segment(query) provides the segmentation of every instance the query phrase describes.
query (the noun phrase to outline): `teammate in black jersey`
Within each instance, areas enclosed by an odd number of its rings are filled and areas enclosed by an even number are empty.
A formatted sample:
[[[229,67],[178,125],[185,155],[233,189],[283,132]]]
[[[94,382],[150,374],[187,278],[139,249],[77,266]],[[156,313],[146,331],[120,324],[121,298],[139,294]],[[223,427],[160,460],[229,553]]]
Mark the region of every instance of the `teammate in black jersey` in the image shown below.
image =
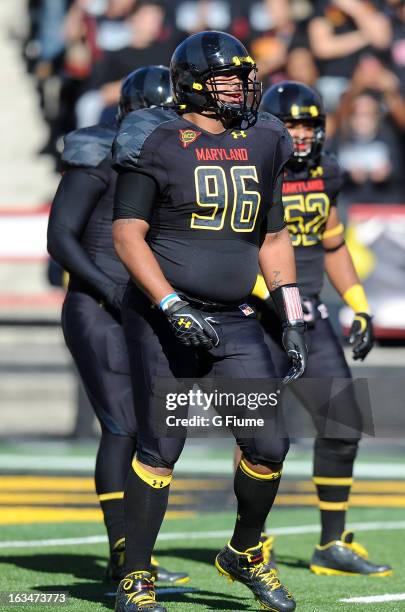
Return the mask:
[[[281,195],[283,166],[292,153],[291,139],[280,121],[267,113],[257,116],[260,88],[255,78],[256,66],[239,40],[222,32],[202,32],[189,37],[175,50],[170,67],[177,112],[150,108],[129,114],[123,122],[114,144],[114,162],[118,172],[113,231],[116,250],[135,281],[129,284],[123,303],[122,316],[128,346],[139,429],[137,455],[125,489],[126,517],[126,566],[128,573],[118,588],[116,611],[166,610],[156,602],[150,574],[150,557],[166,508],[173,468],[184,446],[184,438],[158,437],[153,417],[154,400],[159,398],[159,378],[193,377],[270,378],[274,376],[272,361],[254,312],[244,302],[254,286],[259,263],[281,318],[284,347],[292,363],[286,381],[299,377],[305,369],[306,353],[301,306],[295,280],[294,254],[284,217]],[[238,515],[232,540],[216,557],[217,571],[248,586],[265,609],[288,612],[295,609],[295,601],[271,569],[264,565],[260,537],[262,524],[271,509],[278,487],[282,466],[288,447],[288,439],[278,438],[272,423],[266,423],[268,437],[236,438],[243,454],[235,476],[235,491],[238,502]]]
[[[273,113],[283,121],[294,141],[294,155],[284,168],[283,201],[286,219],[294,247],[297,269],[297,280],[303,301],[304,317],[307,321],[309,356],[305,377],[316,379],[325,378],[350,378],[350,371],[340,344],[329,321],[326,306],[319,300],[325,271],[334,287],[355,313],[350,335],[354,359],[364,359],[373,346],[373,332],[370,311],[364,291],[360,283],[344,240],[344,230],[337,211],[337,200],[342,180],[341,172],[334,156],[324,152],[325,118],[322,102],[317,92],[298,82],[284,82],[273,86],[264,94],[261,106],[263,110]],[[319,390],[311,386],[311,397],[301,397],[318,429],[314,452],[313,480],[318,493],[322,528],[320,543],[315,550],[310,567],[316,574],[364,574],[384,577],[392,572],[390,566],[371,563],[363,547],[353,541],[353,534],[345,530],[345,519],[359,439],[354,432],[350,438],[322,438],[322,416],[313,408],[326,403],[328,398],[321,399],[327,386],[319,384]],[[278,376],[282,376],[288,366],[282,347],[273,309],[262,308],[262,320]],[[346,393],[341,395],[333,408],[337,413],[336,422],[352,424],[355,430],[361,431],[361,416],[352,390],[348,389]],[[254,293],[272,306],[263,279],[259,278]]]
[[[121,579],[125,546],[123,496],[124,483],[136,448],[136,421],[133,406],[128,360],[120,316],[121,301],[128,279],[128,274],[115,252],[112,239],[112,214],[116,175],[111,166],[111,146],[118,126],[101,124],[73,132],[66,137],[62,159],[65,171],[53,203],[48,230],[48,251],[70,274],[69,285],[62,312],[62,324],[66,343],[74,359],[101,427],[102,433],[96,462],[95,483],[108,534],[111,555],[106,577],[113,580]],[[171,102],[169,70],[163,67],[149,67],[135,70],[123,82],[119,107],[119,121],[131,110],[151,106],[160,106]],[[168,572],[154,561],[154,570],[160,580],[183,581],[188,575]]]

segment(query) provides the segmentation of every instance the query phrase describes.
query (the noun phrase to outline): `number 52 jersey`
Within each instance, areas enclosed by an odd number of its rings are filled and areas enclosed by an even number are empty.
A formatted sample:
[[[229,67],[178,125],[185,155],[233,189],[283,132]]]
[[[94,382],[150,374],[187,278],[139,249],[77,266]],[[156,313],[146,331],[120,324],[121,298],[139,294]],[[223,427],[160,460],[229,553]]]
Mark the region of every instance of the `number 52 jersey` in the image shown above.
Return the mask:
[[[301,171],[295,171],[287,165],[285,169],[283,183],[283,201],[286,220],[294,248],[297,272],[297,280],[302,296],[317,297],[322,289],[324,274],[324,251],[322,243],[322,238],[331,208],[337,204],[337,199],[342,183],[342,173],[335,156],[323,152],[317,166],[310,168],[306,167]]]
[[[212,134],[187,121],[173,111],[155,108],[138,110],[129,114],[122,123],[113,147],[114,166],[119,172],[132,170],[152,177],[157,184],[158,194],[152,211],[145,210],[137,203],[136,218],[142,218],[150,224],[147,240],[165,276],[174,287],[190,296],[222,303],[231,303],[246,299],[254,286],[258,269],[258,251],[266,233],[279,231],[285,225],[281,194],[274,196],[277,180],[292,152],[292,144],[289,134],[280,121],[268,113],[261,113],[255,126],[245,130],[229,129],[219,134]]]

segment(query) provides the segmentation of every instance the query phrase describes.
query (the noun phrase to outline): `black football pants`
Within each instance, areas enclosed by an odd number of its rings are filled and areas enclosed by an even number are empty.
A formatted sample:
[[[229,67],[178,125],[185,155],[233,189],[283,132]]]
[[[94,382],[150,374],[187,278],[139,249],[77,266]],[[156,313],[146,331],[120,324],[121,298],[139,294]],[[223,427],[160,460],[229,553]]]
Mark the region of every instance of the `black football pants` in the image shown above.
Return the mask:
[[[340,436],[332,433],[329,439],[321,434],[325,431],[325,423],[324,412],[318,413],[317,409],[328,403],[330,388],[333,379],[351,379],[351,374],[340,343],[328,318],[323,319],[319,318],[314,322],[314,327],[307,330],[306,337],[308,348],[308,365],[303,378],[309,378],[314,380],[314,384],[310,386],[310,392],[307,396],[304,391],[305,387],[298,384],[293,387],[300,400],[310,414],[318,434],[314,449],[320,447],[324,453],[325,446],[329,446],[331,453],[335,453],[335,447],[339,446],[343,454],[347,454],[349,448],[354,460],[362,429],[362,416],[352,385],[345,386],[343,393],[337,397],[337,401],[330,402],[328,416],[331,422],[346,424],[350,425],[350,439],[343,438],[340,447],[338,441]],[[288,359],[282,347],[281,333],[276,314],[263,308],[261,321],[265,334],[265,340],[270,350],[277,377],[282,378],[288,370]],[[319,378],[319,386],[315,382]]]
[[[219,324],[216,328],[220,338],[219,346],[208,351],[185,346],[179,342],[165,316],[157,307],[153,306],[142,292],[130,283],[124,298],[122,317],[128,348],[138,433],[137,456],[139,461],[150,466],[172,468],[179,457],[185,442],[185,438],[157,437],[152,407],[159,379],[198,378],[217,378],[240,379],[275,378],[275,372],[270,353],[264,341],[263,332],[255,314],[247,316],[239,309],[209,313]],[[246,458],[254,464],[272,465],[282,463],[288,451],[289,439],[275,436],[274,422],[270,419],[264,423],[269,429],[255,439],[237,438],[237,442]]]
[[[127,350],[122,325],[91,296],[80,292],[67,292],[62,311],[62,326],[65,340],[75,362],[89,398],[103,431],[116,435],[135,437],[137,430],[133,403]]]

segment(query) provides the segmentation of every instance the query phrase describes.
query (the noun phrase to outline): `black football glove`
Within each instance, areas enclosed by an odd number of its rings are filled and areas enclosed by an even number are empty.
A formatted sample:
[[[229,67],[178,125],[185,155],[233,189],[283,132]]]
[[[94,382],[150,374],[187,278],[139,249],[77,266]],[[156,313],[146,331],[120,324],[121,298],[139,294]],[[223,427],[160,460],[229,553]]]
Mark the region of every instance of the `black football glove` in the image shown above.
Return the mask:
[[[218,346],[219,342],[219,337],[213,325],[218,324],[211,316],[192,307],[186,301],[180,300],[173,303],[164,311],[179,341],[188,346],[201,347],[208,349]]]
[[[374,334],[372,322],[372,318],[369,314],[363,313],[356,313],[350,330],[349,344],[352,346],[353,352],[353,359],[356,360],[362,359],[362,362],[373,347],[374,341]]]
[[[283,384],[287,384],[299,378],[304,374],[307,364],[308,352],[305,340],[305,333],[306,327],[305,323],[299,323],[292,325],[284,323],[282,340],[284,348],[291,361],[291,366],[283,380]]]

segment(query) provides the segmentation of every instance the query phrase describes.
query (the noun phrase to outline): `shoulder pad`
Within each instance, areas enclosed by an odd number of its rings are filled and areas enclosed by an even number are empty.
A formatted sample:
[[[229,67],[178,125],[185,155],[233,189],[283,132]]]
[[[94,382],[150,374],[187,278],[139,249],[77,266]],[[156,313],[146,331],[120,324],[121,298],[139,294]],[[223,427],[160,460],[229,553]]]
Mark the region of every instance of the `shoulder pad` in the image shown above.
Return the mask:
[[[266,112],[259,112],[258,116],[258,120],[256,125],[260,126],[273,128],[277,131],[282,131],[286,130],[286,129],[282,121],[274,115],[270,113]]]
[[[128,114],[123,121],[121,125],[113,146],[113,161],[114,167],[130,167],[137,166],[142,148],[147,138],[161,125],[179,119],[178,115],[173,110],[158,108],[147,108],[134,111]]]
[[[278,136],[278,161],[277,165],[279,171],[289,159],[293,153],[294,148],[293,145],[293,141],[284,123],[275,116],[270,113],[260,111],[256,125],[261,129],[269,129]]]
[[[324,168],[325,172],[330,176],[336,176],[336,175],[340,177],[342,174],[342,170],[335,154],[330,152],[324,151],[321,156],[321,164]]]
[[[64,137],[64,150],[61,158],[63,163],[73,166],[97,167],[110,153],[116,130],[113,126],[106,124],[101,124],[73,131]]]

